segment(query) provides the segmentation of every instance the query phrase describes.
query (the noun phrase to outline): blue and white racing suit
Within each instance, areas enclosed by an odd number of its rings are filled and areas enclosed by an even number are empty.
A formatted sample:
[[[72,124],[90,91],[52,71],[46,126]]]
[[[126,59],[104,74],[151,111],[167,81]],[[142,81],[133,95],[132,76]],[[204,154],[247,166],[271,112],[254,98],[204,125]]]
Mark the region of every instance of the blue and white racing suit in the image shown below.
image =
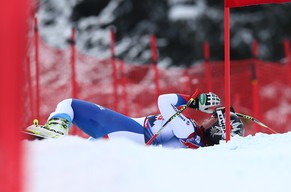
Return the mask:
[[[60,102],[57,106],[55,111],[49,115],[49,119],[55,117],[62,118],[66,118],[70,123],[75,125],[90,136],[95,139],[103,137],[107,134],[109,138],[120,137],[125,137],[141,144],[145,144],[162,126],[171,116],[177,112],[177,107],[185,105],[190,98],[190,95],[176,94],[165,94],[158,97],[158,107],[161,114],[155,115],[151,115],[139,118],[131,118],[94,103],[76,99],[67,99]],[[182,114],[171,120],[152,143],[152,145],[157,145],[165,147],[184,148],[196,148],[203,147],[204,143],[200,129],[196,123]]]

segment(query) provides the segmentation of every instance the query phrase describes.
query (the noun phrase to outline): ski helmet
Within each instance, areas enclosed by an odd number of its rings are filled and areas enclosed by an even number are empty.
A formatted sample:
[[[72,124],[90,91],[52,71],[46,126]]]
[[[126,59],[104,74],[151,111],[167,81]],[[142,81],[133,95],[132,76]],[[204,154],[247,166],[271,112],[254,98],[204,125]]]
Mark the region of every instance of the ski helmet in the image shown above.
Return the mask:
[[[204,137],[207,142],[207,144],[211,146],[212,145],[219,144],[220,140],[224,140],[226,139],[225,126],[225,120],[224,113],[221,111],[216,111],[216,115],[214,115],[209,118],[204,122],[203,122],[202,126],[204,129]],[[244,126],[242,122],[238,116],[233,112],[230,112],[231,135],[232,136],[236,135],[243,136],[244,136]]]

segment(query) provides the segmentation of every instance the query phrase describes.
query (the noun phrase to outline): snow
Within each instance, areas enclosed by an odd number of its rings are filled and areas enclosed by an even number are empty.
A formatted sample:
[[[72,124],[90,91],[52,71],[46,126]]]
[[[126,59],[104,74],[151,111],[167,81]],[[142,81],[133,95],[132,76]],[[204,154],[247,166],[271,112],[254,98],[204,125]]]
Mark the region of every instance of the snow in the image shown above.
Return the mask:
[[[169,11],[169,17],[172,21],[181,20],[189,20],[189,18],[196,18],[200,16],[205,12],[207,8],[205,4],[205,2],[201,1],[197,1],[199,2],[196,2],[195,6],[185,5],[180,5],[172,6],[172,7]]]
[[[290,190],[289,182],[291,177],[291,132],[271,135],[259,133],[253,136],[239,137],[234,137],[229,142],[211,147],[201,148],[197,150],[185,149],[173,149],[149,146],[142,146],[125,139],[116,139],[91,141],[75,136],[70,136],[58,139],[22,141],[27,153],[26,160],[27,186],[27,191],[32,192],[77,192],[84,191],[129,192],[133,191],[143,192],[164,191],[168,192],[185,191],[218,191],[231,192],[260,191],[269,192]]]
[[[171,149],[151,146],[145,147],[124,139],[98,140],[93,142],[76,136],[70,136],[58,139],[50,139],[39,141],[23,141],[23,145],[26,150],[25,156],[26,192],[86,192],[90,191],[107,192],[174,192],[181,191],[206,192],[210,191],[237,192],[262,191],[266,192],[281,191],[290,191],[289,181],[291,177],[291,132],[283,134],[276,134],[270,135],[259,133],[254,136],[236,137],[229,142],[211,147],[201,148],[197,150],[185,149]],[[70,37],[73,24],[68,21],[73,7],[79,0],[56,0],[46,1],[42,0],[38,13],[39,23],[39,31],[42,38],[51,45],[60,48],[66,48],[68,45],[67,41]],[[76,46],[81,50],[86,49],[82,42],[90,38],[98,44],[108,45],[110,40],[109,29],[99,29],[102,24],[110,23],[113,19],[112,11],[118,6],[118,1],[111,1],[107,8],[103,11],[99,17],[90,17],[80,21],[78,25],[79,29],[92,29],[78,34],[78,40]],[[169,0],[173,5],[169,12],[169,18],[174,21],[199,17],[206,7],[202,0],[194,6],[177,5],[185,0]],[[130,48],[131,41],[136,40],[135,44],[140,44],[134,37],[130,39],[126,38],[116,46],[116,53],[119,54]],[[102,51],[94,47],[89,53],[100,58],[108,58],[110,54],[109,50]],[[217,22],[221,20],[221,14],[210,10],[206,13],[215,16]],[[55,10],[54,15],[44,4],[48,3]],[[134,47],[130,53],[133,58],[138,54]],[[53,24],[46,26],[47,21],[54,20]],[[169,58],[159,63],[171,63]],[[146,52],[144,58],[149,58],[150,52]],[[244,40],[250,40],[250,36],[244,36]],[[268,114],[271,119],[276,114]],[[141,86],[134,89],[138,90]]]

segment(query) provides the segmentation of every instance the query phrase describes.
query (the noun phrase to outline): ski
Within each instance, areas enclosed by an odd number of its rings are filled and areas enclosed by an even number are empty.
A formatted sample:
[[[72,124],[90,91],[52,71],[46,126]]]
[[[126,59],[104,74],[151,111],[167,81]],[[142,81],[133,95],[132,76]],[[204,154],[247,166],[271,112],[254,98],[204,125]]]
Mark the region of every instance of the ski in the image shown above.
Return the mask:
[[[48,129],[47,129],[42,125],[32,124],[34,125],[31,125],[21,132],[24,133],[26,136],[26,138],[31,139],[41,139],[58,138],[64,136],[62,135],[57,133]]]
[[[24,134],[25,139],[32,140],[37,139],[39,140],[46,139],[50,138],[45,135],[41,134],[37,132],[28,131],[25,130],[21,132]]]

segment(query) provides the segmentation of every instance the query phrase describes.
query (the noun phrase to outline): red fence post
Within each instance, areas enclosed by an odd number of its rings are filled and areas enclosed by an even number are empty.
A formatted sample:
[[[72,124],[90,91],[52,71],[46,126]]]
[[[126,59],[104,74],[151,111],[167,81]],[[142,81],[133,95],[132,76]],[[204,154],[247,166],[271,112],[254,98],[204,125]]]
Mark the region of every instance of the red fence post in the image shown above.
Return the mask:
[[[225,80],[225,111],[226,137],[226,141],[229,141],[230,139],[230,132],[231,128],[230,123],[230,9],[226,7],[224,7],[224,50],[225,70],[224,68]]]
[[[155,35],[152,34],[150,37],[151,48],[152,56],[152,62],[154,69],[155,75],[155,79],[156,95],[156,99],[157,99],[160,93],[159,76],[159,71],[157,65],[158,56],[156,43],[156,39]]]
[[[39,68],[39,41],[38,24],[38,20],[36,15],[34,18],[34,34],[35,52],[35,63],[36,87],[35,92],[36,90],[36,116],[35,118],[39,119],[40,117],[40,90],[39,79],[40,75]]]
[[[253,109],[253,113],[256,118],[260,118],[260,108],[259,101],[260,103],[259,94],[259,89],[257,77],[257,66],[258,50],[258,46],[257,41],[254,41],[252,45],[253,57],[253,62],[251,66],[252,74],[251,82],[252,86]],[[256,124],[254,124],[256,132],[258,132],[260,131],[260,127]]]
[[[284,51],[285,57],[289,63],[290,60],[290,55],[291,57],[290,50],[290,45],[289,40],[290,39],[286,38],[284,40]]]
[[[0,119],[0,188],[0,192],[21,192],[23,189],[22,183],[23,184],[22,157],[23,147],[20,142],[21,138],[21,134],[20,132],[24,126],[23,120],[25,115],[24,106],[25,99],[23,94],[25,83],[23,70],[26,57],[25,57],[27,46],[26,47],[27,36],[27,19],[28,1],[23,1],[11,0],[9,1],[0,1],[0,23],[1,27],[0,34],[0,61],[1,65],[0,76],[0,86],[1,90],[0,99],[0,104],[1,108]]]
[[[203,45],[204,57],[205,72],[206,82],[207,91],[212,91],[212,85],[211,87],[212,81],[211,73],[210,60],[210,54],[209,45],[207,41],[205,41]]]
[[[78,96],[78,86],[76,76],[76,51],[75,47],[76,39],[76,31],[74,26],[71,30],[70,47],[71,55],[70,59],[71,71],[71,84],[72,90],[71,95],[72,93],[72,98],[77,98]],[[78,135],[79,130],[73,125],[71,128],[71,131],[70,131],[72,135]]]
[[[30,64],[31,66],[30,59],[31,58],[27,57],[26,64],[27,73],[28,89],[28,95],[30,106],[30,108],[29,108],[31,112],[32,117],[35,117],[35,114],[33,100],[33,93],[32,84],[31,73],[31,69]]]
[[[120,72],[122,76],[121,75],[122,91],[123,109],[123,113],[126,115],[128,115],[128,101],[127,88],[127,84],[126,77],[124,69],[124,61],[122,60],[120,60],[120,66],[119,64],[120,70]]]
[[[70,47],[71,51],[71,56],[70,60],[71,66],[71,80],[72,92],[72,96],[73,98],[77,98],[78,96],[78,88],[76,76],[76,56],[75,41],[75,35],[76,31],[74,27],[73,27],[71,31]]]
[[[118,107],[118,82],[117,71],[115,51],[115,31],[112,29],[110,32],[110,44],[111,58],[112,70],[113,82],[113,86],[114,102],[114,110],[117,111]]]
[[[290,47],[290,43],[288,38],[285,38],[284,41],[284,49],[285,57],[288,69],[288,71],[289,73],[287,74],[291,74],[291,58]],[[289,84],[291,87],[291,76],[289,75]]]

